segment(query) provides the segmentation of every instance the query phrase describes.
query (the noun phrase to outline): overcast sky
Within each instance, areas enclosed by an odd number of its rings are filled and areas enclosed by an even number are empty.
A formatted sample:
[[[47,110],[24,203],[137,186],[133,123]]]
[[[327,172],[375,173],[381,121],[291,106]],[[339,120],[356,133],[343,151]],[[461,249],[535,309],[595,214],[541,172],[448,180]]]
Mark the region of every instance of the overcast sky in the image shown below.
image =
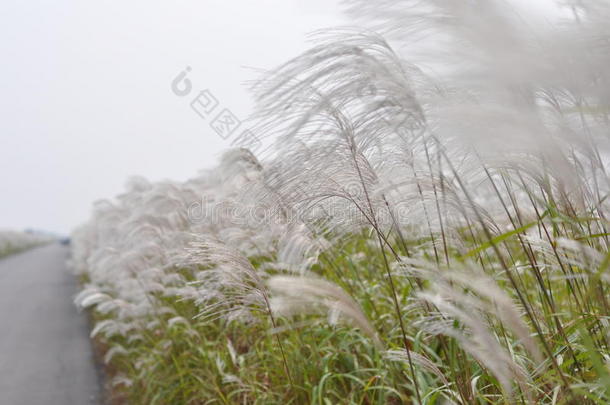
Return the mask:
[[[181,98],[172,93],[170,83],[186,66],[190,66],[193,91],[209,89],[221,104],[242,119],[248,116],[252,104],[243,82],[257,77],[250,68],[272,68],[307,48],[307,33],[320,28],[341,25],[344,20],[335,1],[262,0],[124,1],[33,1],[5,0],[0,3],[0,112],[0,185],[1,189],[0,228],[20,229],[30,227],[66,233],[89,217],[92,201],[121,193],[127,176],[142,175],[153,180],[168,178],[182,180],[195,175],[200,169],[212,166],[221,151],[230,146],[230,140],[223,140],[189,107],[189,97]]]

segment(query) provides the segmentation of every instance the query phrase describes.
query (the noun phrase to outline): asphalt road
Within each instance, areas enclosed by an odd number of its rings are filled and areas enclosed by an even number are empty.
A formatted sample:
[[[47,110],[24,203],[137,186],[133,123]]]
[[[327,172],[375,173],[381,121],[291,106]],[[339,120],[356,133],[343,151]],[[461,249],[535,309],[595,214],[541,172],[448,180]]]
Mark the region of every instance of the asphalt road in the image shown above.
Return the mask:
[[[0,405],[83,405],[100,403],[100,384],[93,360],[92,348],[88,336],[88,326],[86,316],[77,312],[71,300],[77,291],[76,280],[65,265],[69,249],[58,244],[52,244],[0,259]]]

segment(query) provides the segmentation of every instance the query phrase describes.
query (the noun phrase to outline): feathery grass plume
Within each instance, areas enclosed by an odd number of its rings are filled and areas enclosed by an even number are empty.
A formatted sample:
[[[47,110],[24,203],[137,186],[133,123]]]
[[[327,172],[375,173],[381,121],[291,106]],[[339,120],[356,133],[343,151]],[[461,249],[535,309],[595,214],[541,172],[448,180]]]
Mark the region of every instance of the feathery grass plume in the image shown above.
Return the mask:
[[[252,312],[267,311],[265,286],[264,281],[267,275],[256,270],[247,258],[234,249],[217,240],[200,238],[187,249],[187,255],[184,264],[202,266],[196,274],[197,281],[192,283],[199,291],[199,298],[196,302],[202,309],[199,316],[213,319],[217,317],[223,317],[230,321],[238,319],[249,321],[255,320]]]
[[[608,126],[602,117],[610,112],[607,107],[608,91],[592,82],[604,83],[608,81],[608,74],[602,61],[607,61],[607,50],[600,40],[608,32],[598,24],[610,11],[604,1],[592,1],[582,8],[582,20],[564,19],[561,25],[541,24],[509,2],[490,1],[483,4],[467,3],[458,5],[447,0],[435,0],[425,3],[412,0],[372,6],[361,1],[354,1],[353,13],[360,15],[383,33],[397,39],[392,44],[415,47],[421,52],[412,52],[401,48],[401,53],[408,54],[410,62],[419,64],[425,72],[434,71],[438,80],[450,88],[428,104],[427,122],[434,127],[435,136],[442,140],[457,139],[456,145],[475,147],[480,156],[490,163],[522,167],[535,175],[535,180],[545,187],[555,186],[554,192],[562,198],[578,200],[582,196],[595,197],[595,188],[601,186],[607,190],[608,182],[601,153],[607,153],[609,145],[603,138]],[[568,201],[575,205],[579,201]]]
[[[302,274],[306,273],[314,265],[319,262],[319,257],[325,249],[329,249],[329,244],[325,238],[315,236],[304,223],[298,223],[287,228],[278,242],[276,257],[274,261],[265,263],[260,266],[261,269],[274,269],[282,271],[288,271],[293,273]]]
[[[442,381],[445,386],[449,387],[450,383],[449,382],[441,370],[429,359],[425,356],[421,354],[412,351],[409,355],[410,355],[413,362],[419,366],[426,369],[438,377]],[[395,361],[400,361],[408,364],[408,356],[404,349],[396,349],[394,350],[387,350],[384,354],[387,359]]]
[[[345,79],[351,73],[356,74],[349,77],[354,86],[359,85],[356,68],[351,72],[344,71],[352,61],[367,60],[366,55],[358,55],[358,51],[367,49],[354,45],[359,41],[367,41],[364,36],[358,38],[355,34],[352,43],[342,37],[343,42],[327,43],[290,62],[259,85],[259,114],[266,126],[262,135],[267,136],[277,133],[281,134],[278,143],[283,153],[273,164],[287,169],[277,173],[271,186],[278,193],[285,198],[290,206],[297,204],[297,212],[309,212],[315,205],[333,221],[325,223],[326,226],[338,226],[343,228],[355,225],[370,224],[371,219],[368,205],[373,204],[374,212],[385,206],[380,199],[373,197],[378,180],[375,166],[370,159],[379,145],[370,142],[373,138],[365,136],[363,125],[353,119],[351,107],[341,103],[353,101],[347,96],[358,88],[346,86],[344,82],[330,80],[334,73]],[[378,52],[380,58],[390,58],[380,40]],[[269,127],[268,122],[273,122],[278,128]],[[284,109],[279,106],[290,104],[290,109]],[[300,77],[286,81],[285,77]],[[370,201],[364,201],[368,192]],[[284,159],[291,164],[283,164]],[[303,102],[294,101],[296,97]]]
[[[456,339],[462,348],[470,354],[482,365],[497,377],[505,393],[512,396],[512,383],[513,379],[517,380],[520,386],[525,386],[525,372],[519,365],[515,363],[509,354],[498,342],[488,326],[483,321],[481,317],[471,314],[471,309],[463,308],[459,303],[466,300],[454,291],[439,287],[433,289],[431,293],[425,292],[418,293],[417,297],[433,305],[439,310],[438,317],[428,316],[420,325],[431,333],[447,335]],[[462,330],[451,326],[446,319],[456,319],[466,327]]]
[[[273,313],[282,316],[292,316],[298,314],[304,314],[322,311],[327,313],[329,322],[332,326],[342,320],[349,322],[360,329],[363,333],[369,337],[378,348],[383,348],[383,344],[379,338],[377,333],[356,301],[347,294],[344,290],[330,282],[310,276],[271,276],[267,282],[272,295],[270,303]]]
[[[479,296],[478,300],[470,299],[464,300],[464,304],[468,304],[472,307],[492,314],[503,323],[506,328],[513,332],[532,357],[535,363],[539,363],[544,359],[538,345],[532,337],[530,329],[522,318],[522,312],[508,295],[490,278],[481,272],[472,272],[468,273],[457,270],[445,272],[444,276],[454,287],[453,281],[461,284],[463,288],[470,290]]]
[[[476,265],[456,264],[450,269],[440,269],[435,264],[421,260],[405,258],[398,267],[409,275],[427,280],[428,284],[425,290],[417,293],[418,298],[433,305],[433,309],[418,322],[431,333],[447,335],[455,338],[463,348],[497,376],[507,393],[512,392],[510,381],[515,378],[522,387],[526,386],[526,374],[524,367],[530,365],[516,363],[510,353],[499,342],[493,325],[485,319],[490,316],[495,318],[508,330],[515,334],[532,357],[531,363],[534,368],[543,361],[542,355],[527,325],[522,319],[521,313],[508,295],[491,278],[481,271],[473,271]],[[451,318],[458,320],[466,328],[462,329],[451,322]]]
[[[247,258],[234,249],[219,241],[207,239],[195,242],[187,249],[188,255],[187,263],[203,265],[205,269],[197,274],[200,297],[195,303],[204,306],[198,316],[209,318],[223,317],[229,321],[238,320],[248,322],[255,321],[254,312],[263,312],[268,316],[273,328],[277,327],[265,283],[266,274],[259,270],[255,269]],[[283,346],[278,336],[275,337],[282,356],[282,361],[291,386],[294,384]]]

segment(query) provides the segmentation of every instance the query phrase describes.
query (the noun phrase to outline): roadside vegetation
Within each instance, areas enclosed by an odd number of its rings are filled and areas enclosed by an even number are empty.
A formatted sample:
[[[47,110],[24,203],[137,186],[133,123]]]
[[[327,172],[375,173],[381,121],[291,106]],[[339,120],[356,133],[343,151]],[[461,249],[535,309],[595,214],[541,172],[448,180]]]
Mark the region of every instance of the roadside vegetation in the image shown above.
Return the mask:
[[[32,233],[8,230],[0,230],[0,258],[26,250],[49,242],[53,239],[45,235],[41,235],[36,233]]]
[[[606,1],[566,2],[564,17],[555,23],[535,24],[503,2],[403,1],[394,2],[350,1],[349,12],[368,29],[340,29],[319,33],[312,49],[265,75],[252,89],[257,98],[254,133],[274,146],[266,151],[228,150],[217,166],[185,182],[130,180],[123,195],[96,204],[92,218],[72,235],[72,265],[84,283],[76,305],[91,310],[96,323],[91,335],[103,349],[115,403],[144,404],[610,404],[609,298],[608,169],[610,140],[610,7]]]

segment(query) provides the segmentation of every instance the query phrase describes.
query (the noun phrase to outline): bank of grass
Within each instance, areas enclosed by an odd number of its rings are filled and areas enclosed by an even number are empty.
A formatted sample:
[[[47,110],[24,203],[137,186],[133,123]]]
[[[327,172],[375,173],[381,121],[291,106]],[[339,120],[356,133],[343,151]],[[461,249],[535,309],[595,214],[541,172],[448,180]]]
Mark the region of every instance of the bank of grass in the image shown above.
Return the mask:
[[[233,404],[347,404],[438,403],[540,403],[601,404],[609,402],[608,333],[607,273],[610,256],[603,246],[608,235],[582,233],[587,224],[600,218],[569,218],[557,216],[536,221],[531,228],[544,233],[543,227],[550,226],[550,246],[557,246],[558,263],[554,264],[543,249],[524,243],[525,229],[505,233],[485,242],[468,241],[467,255],[450,254],[448,263],[436,262],[431,249],[420,257],[438,269],[439,277],[455,267],[480,267],[518,306],[543,359],[536,361],[516,336],[510,324],[487,311],[471,308],[499,345],[526,374],[521,385],[514,383],[509,393],[483,357],[491,355],[483,345],[474,348],[483,360],[464,349],[464,342],[445,331],[433,333],[422,325],[422,317],[432,316],[438,309],[413,297],[436,282],[433,278],[415,277],[398,266],[391,269],[411,355],[420,357],[412,360],[415,382],[407,356],[398,359],[387,354],[405,349],[386,273],[378,250],[366,235],[351,236],[334,252],[332,261],[328,254],[312,269],[318,275],[340,286],[356,300],[381,338],[384,348],[377,347],[357,328],[340,322],[331,327],[324,316],[302,315],[289,319],[278,318],[275,329],[266,314],[256,315],[256,322],[248,323],[198,319],[199,308],[191,302],[159,295],[155,297],[164,312],[148,319],[149,327],[140,330],[137,339],[115,336],[104,342],[115,353],[105,354],[115,376],[114,396],[129,404],[197,404],[210,403]],[[586,268],[569,264],[569,254],[558,248],[556,241],[565,235],[583,242],[583,249],[596,249],[603,259],[598,265]],[[478,332],[471,330],[457,316],[448,327],[463,331],[474,341]],[[429,240],[407,241],[405,247],[412,253],[430,244]],[[511,269],[499,265],[493,245],[511,260]],[[544,269],[542,276],[532,269],[517,265],[534,260]],[[478,295],[465,284],[455,288],[466,298]],[[391,247],[408,260],[399,243],[395,240]],[[514,284],[507,278],[507,270],[512,273]],[[482,232],[475,239],[486,239]]]
[[[54,240],[49,237],[45,236],[14,231],[0,231],[0,258],[2,258],[15,254],[46,244],[50,243]]]
[[[224,153],[218,166],[184,182],[131,180],[126,191],[115,199],[97,203],[90,221],[75,234],[73,248],[75,271],[91,275],[76,303],[94,309],[97,320],[92,335],[108,347],[104,357],[112,371],[116,396],[131,404],[604,404],[610,401],[608,204],[608,57],[610,8],[602,1],[570,2],[572,16],[557,24],[541,24],[537,17],[516,14],[511,2],[398,1],[381,3],[353,0],[351,11],[387,35],[393,43],[367,29],[338,29],[320,33],[318,45],[265,75],[253,88],[257,101],[252,135],[274,140],[270,153],[237,148]]]

